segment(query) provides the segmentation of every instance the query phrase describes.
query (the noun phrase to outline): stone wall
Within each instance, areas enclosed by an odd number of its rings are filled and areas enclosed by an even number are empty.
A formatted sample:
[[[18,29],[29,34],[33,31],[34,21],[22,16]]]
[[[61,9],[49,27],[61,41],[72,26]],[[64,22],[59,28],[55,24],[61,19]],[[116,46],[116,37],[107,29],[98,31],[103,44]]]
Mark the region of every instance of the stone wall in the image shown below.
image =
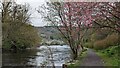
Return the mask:
[[[2,48],[2,23],[0,23],[0,48]]]

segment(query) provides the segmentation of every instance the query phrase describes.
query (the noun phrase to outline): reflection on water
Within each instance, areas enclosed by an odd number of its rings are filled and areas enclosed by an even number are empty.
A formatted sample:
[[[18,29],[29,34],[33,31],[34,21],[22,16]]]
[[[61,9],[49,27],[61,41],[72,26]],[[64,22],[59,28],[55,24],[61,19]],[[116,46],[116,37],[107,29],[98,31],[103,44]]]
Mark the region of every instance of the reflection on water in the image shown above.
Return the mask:
[[[53,61],[55,65],[56,66],[60,66],[64,63],[69,61],[71,58],[70,59],[71,52],[70,54],[70,49],[67,45],[59,46],[61,45],[57,46],[59,45],[54,45],[52,46],[46,46],[48,47],[44,46],[41,46],[33,50],[28,50],[21,52],[14,53],[12,52],[7,51],[3,51],[3,56],[2,54],[3,58],[3,66],[23,66],[30,65],[37,66],[41,66],[42,64],[46,64],[47,66],[51,66],[51,62]],[[52,52],[53,59],[51,58],[51,54]],[[51,53],[50,51],[51,49]]]

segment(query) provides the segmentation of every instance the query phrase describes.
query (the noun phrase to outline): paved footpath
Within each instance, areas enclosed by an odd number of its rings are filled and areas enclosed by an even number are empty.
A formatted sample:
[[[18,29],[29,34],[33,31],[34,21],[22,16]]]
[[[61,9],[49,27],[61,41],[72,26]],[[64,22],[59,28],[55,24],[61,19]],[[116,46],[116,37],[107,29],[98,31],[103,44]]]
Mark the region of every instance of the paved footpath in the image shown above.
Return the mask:
[[[93,66],[98,68],[102,68],[104,67],[100,67],[104,65],[103,62],[103,61],[92,49],[88,49],[87,54],[87,56],[86,57],[82,59],[82,64],[81,62],[80,66],[91,66],[92,67]]]

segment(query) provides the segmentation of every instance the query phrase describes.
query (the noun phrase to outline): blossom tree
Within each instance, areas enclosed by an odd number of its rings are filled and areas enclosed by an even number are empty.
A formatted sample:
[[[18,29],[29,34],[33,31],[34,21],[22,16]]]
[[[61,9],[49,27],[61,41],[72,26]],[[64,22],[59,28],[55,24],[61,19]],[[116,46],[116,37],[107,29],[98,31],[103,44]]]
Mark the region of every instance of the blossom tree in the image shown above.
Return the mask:
[[[97,12],[95,16],[93,17],[94,19],[94,23],[98,25],[99,25],[100,28],[109,28],[114,30],[118,32],[119,34],[120,32],[120,2],[112,2],[114,3],[104,2],[106,3],[101,3],[97,4],[94,8],[97,8],[96,12]]]
[[[91,8],[95,5],[97,4],[93,3],[89,3],[75,2],[50,2],[52,3],[47,3],[47,6],[43,6],[38,9],[38,13],[41,13],[43,18],[47,21],[48,21],[56,26],[56,28],[60,31],[62,35],[66,40],[70,47],[72,51],[74,56],[73,57],[75,60],[77,57],[78,53],[81,47],[83,50],[83,47],[81,43],[82,41],[82,37],[83,39],[84,33],[88,30],[83,28],[88,28],[92,26],[92,15],[91,17],[92,12]],[[41,9],[42,8],[42,11]]]
[[[74,59],[77,58],[78,52],[80,51],[78,51],[80,47],[83,49],[83,47],[81,43],[82,41],[82,39],[88,29],[93,28],[109,28],[117,31],[120,32],[119,30],[120,26],[120,19],[119,15],[120,11],[119,13],[120,10],[119,5],[120,7],[119,3],[100,2],[47,2],[47,6],[43,6],[38,9],[38,12],[41,13],[43,18],[47,21],[48,21],[56,26],[56,28],[60,31],[62,35],[66,40],[68,44],[69,44],[74,55]],[[99,26],[94,26],[94,24],[96,24]],[[42,7],[42,11],[41,9]]]

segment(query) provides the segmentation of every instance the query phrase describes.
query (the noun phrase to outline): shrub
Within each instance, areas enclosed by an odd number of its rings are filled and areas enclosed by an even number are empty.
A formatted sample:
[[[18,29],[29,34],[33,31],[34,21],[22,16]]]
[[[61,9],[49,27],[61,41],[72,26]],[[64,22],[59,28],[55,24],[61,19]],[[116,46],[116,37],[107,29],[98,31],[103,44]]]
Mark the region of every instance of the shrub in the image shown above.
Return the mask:
[[[93,43],[92,42],[88,42],[83,45],[88,48],[93,48]]]
[[[101,29],[91,35],[91,41],[95,42],[96,41],[105,39],[107,36],[107,35],[111,33],[111,30],[107,29]]]
[[[93,46],[95,49],[103,49],[107,47],[105,40],[98,40],[100,41],[96,41]]]
[[[95,49],[103,49],[108,47],[111,46],[119,44],[119,35],[117,33],[113,33],[113,34],[107,36],[105,39],[101,40],[95,42],[93,46]]]
[[[114,57],[118,57],[118,55],[119,51],[118,53],[119,47],[117,46],[112,46],[108,48],[107,48],[104,50],[103,50],[105,54],[109,57],[114,56]]]
[[[117,44],[118,42],[119,44],[119,35],[116,33],[111,34],[113,35],[108,35],[106,39],[105,38],[106,44],[107,45],[112,46]]]

